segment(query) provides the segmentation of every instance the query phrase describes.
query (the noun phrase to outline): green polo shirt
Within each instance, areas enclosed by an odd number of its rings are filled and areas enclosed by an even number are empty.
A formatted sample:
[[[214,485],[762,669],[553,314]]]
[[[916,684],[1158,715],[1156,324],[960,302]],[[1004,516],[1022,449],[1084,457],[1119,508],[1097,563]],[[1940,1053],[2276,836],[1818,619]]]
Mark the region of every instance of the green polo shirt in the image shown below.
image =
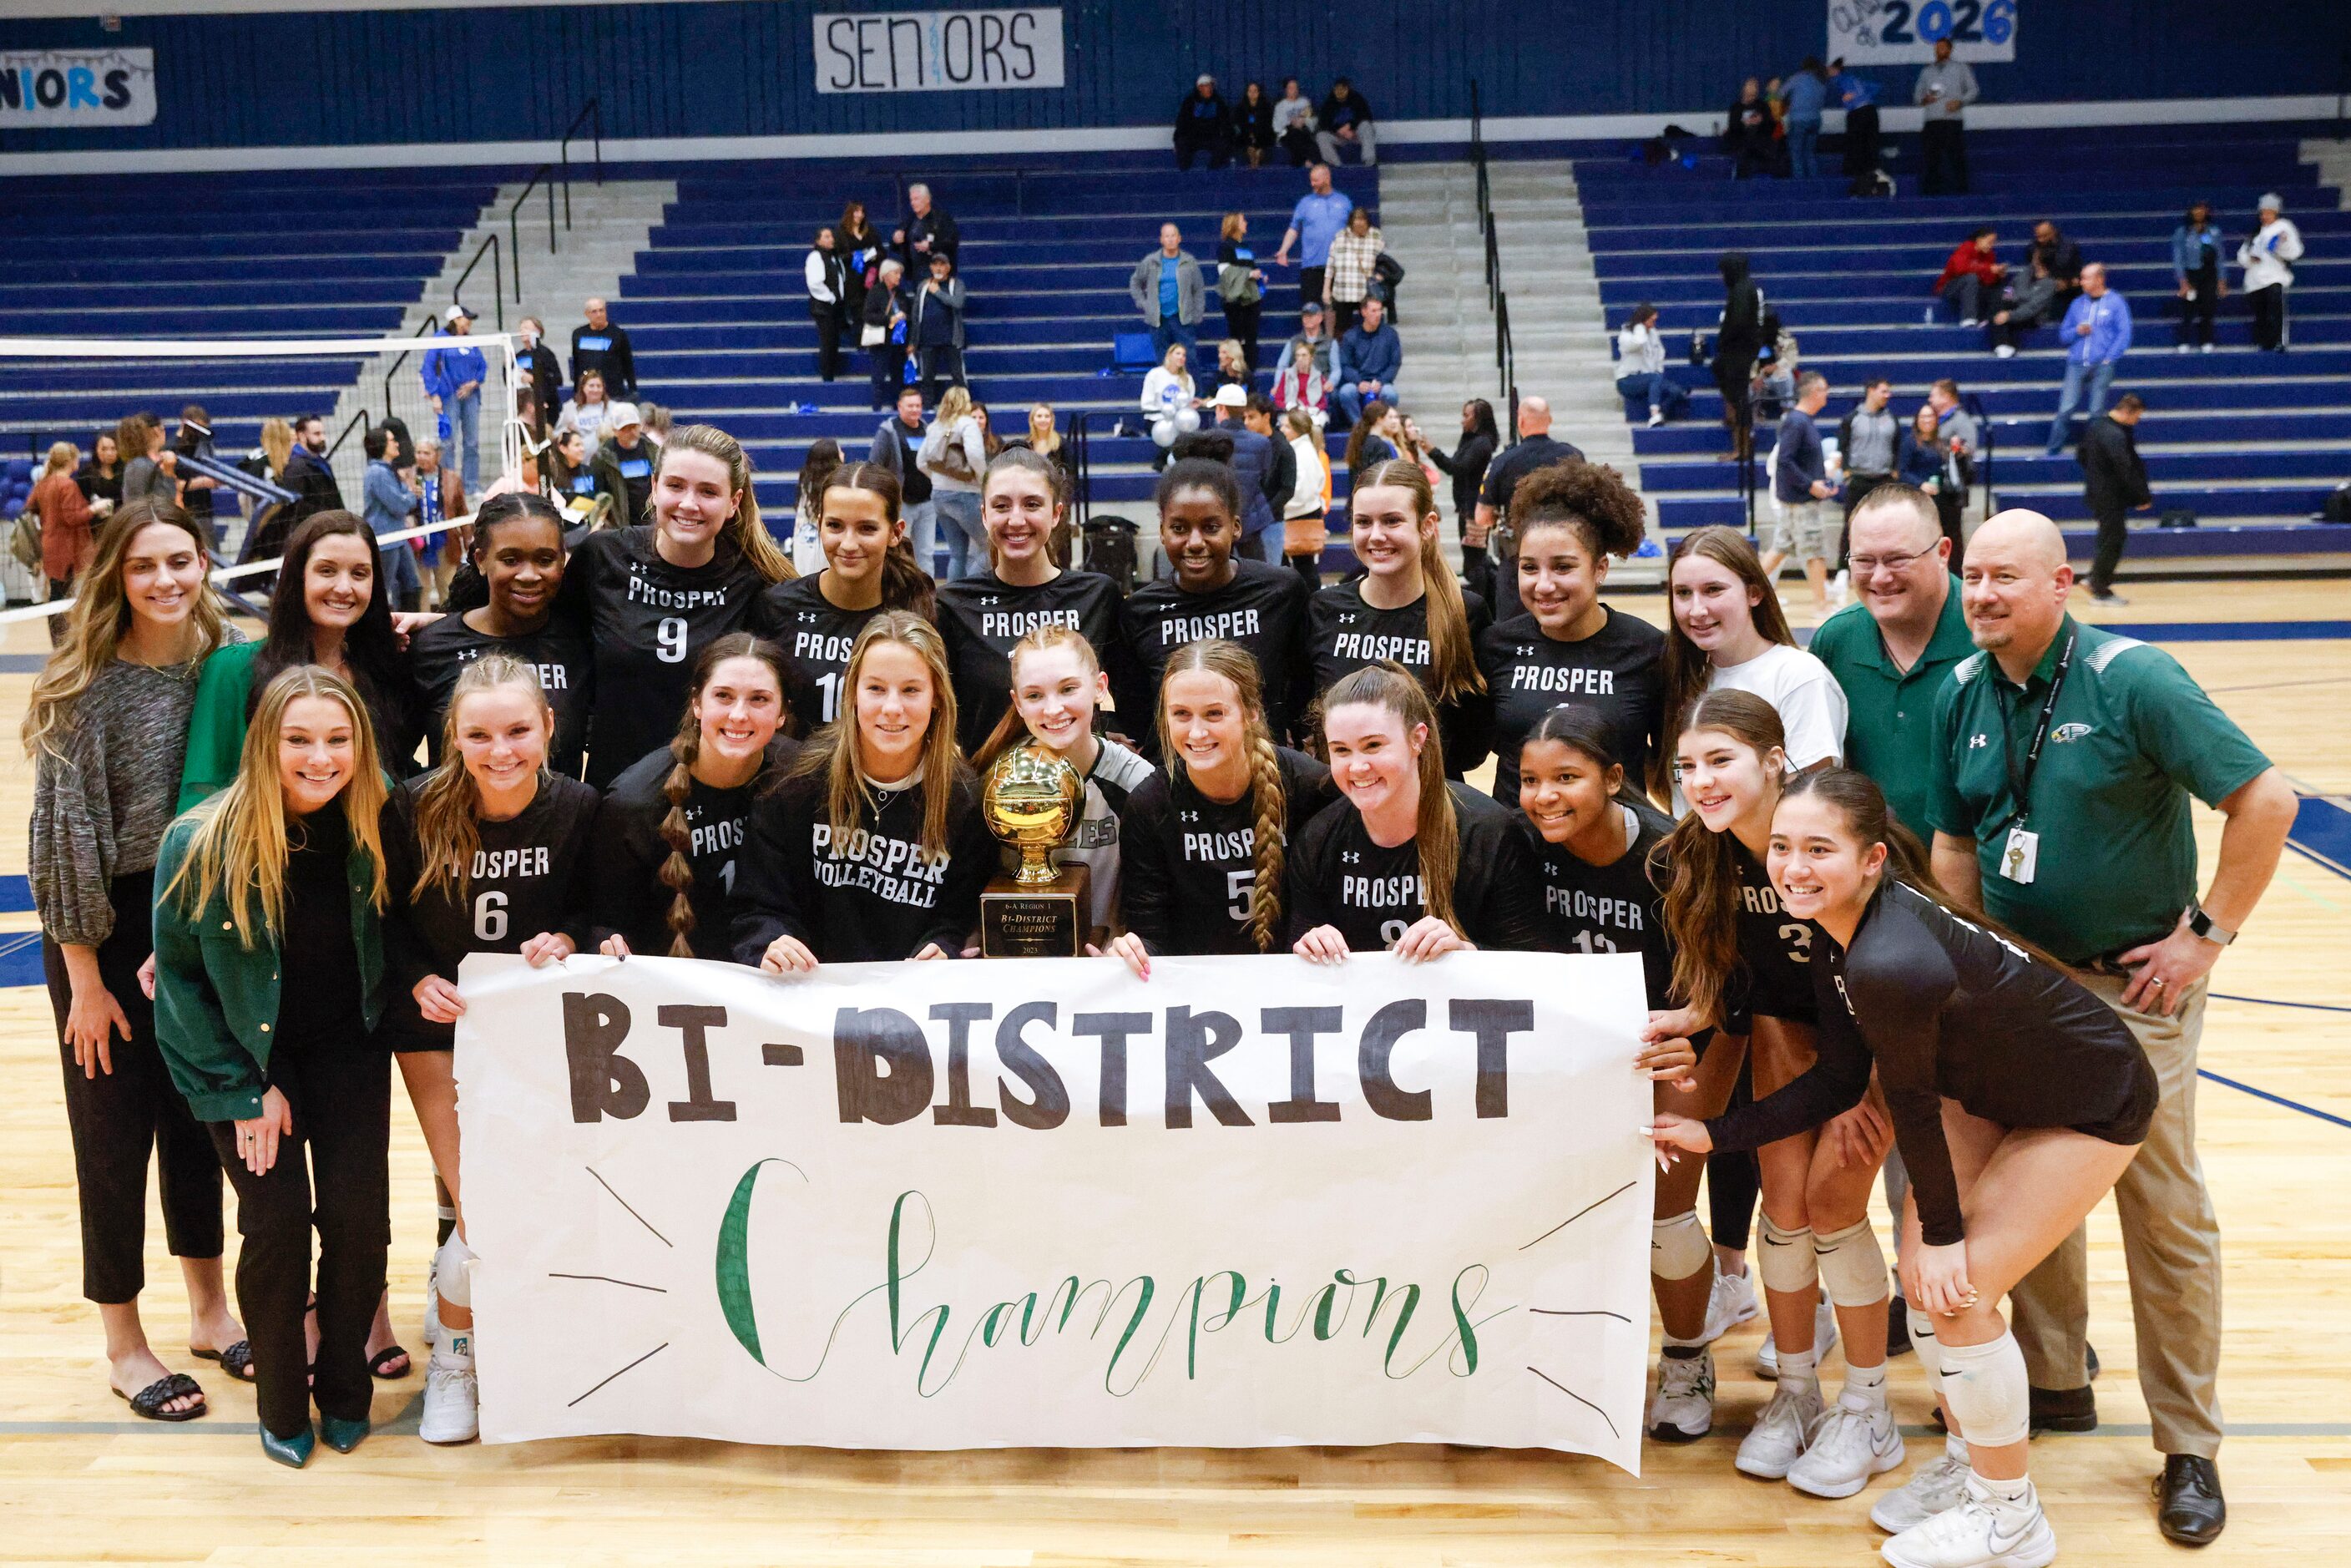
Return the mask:
[[[1927,832],[1935,745],[1934,698],[1952,668],[1974,652],[1960,604],[1960,584],[1952,578],[1938,620],[1928,644],[1908,671],[1897,670],[1876,621],[1857,600],[1828,617],[1814,632],[1809,650],[1825,664],[1848,699],[1845,764],[1871,777],[1882,789],[1899,820],[1915,832]]]
[[[2197,854],[2187,797],[2215,806],[2272,765],[2170,655],[2149,644],[2077,623],[2068,615],[2023,688],[2010,682],[1987,653],[1959,663],[1936,700],[1934,775],[1928,818],[1937,831],[1976,841],[1986,911],[2071,964],[2166,935],[2197,893]],[[2039,835],[2035,878],[2022,885],[1999,874],[2009,832],[2019,818],[2002,739],[2022,768],[2054,668],[2069,637],[2078,634],[2077,651],[2050,720],[2050,735],[2031,783],[2029,829]]]

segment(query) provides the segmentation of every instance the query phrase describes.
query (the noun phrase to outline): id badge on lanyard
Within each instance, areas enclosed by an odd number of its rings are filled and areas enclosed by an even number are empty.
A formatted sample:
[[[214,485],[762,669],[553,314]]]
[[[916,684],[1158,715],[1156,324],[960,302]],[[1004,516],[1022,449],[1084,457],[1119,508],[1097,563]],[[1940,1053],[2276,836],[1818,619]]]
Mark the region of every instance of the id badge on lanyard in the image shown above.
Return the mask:
[[[2074,654],[2076,637],[2070,637],[2053,674],[2050,687],[2037,719],[2034,737],[2021,771],[2014,764],[2007,727],[2002,723],[2002,761],[2009,773],[2017,816],[2008,833],[1999,861],[1999,873],[2005,879],[2020,885],[2031,885],[2037,874],[2038,834],[2025,826],[2030,811],[2029,789],[2046,741],[2058,697]]]

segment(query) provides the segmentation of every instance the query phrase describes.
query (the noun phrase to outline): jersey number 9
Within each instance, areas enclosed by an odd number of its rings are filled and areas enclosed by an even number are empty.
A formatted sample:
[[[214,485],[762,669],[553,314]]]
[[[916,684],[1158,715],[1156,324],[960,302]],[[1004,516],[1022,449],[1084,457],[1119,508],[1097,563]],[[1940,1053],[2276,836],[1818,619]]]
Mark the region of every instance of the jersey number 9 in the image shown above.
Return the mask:
[[[656,631],[658,643],[657,655],[662,662],[672,664],[683,664],[687,656],[687,623],[684,617],[664,617],[658,623]]]

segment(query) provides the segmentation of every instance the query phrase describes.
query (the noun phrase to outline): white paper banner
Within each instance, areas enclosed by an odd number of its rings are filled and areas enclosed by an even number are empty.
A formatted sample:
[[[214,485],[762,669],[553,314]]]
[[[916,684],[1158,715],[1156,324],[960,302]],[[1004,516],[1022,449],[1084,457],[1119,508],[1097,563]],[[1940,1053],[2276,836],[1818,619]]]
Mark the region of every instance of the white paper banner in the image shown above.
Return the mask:
[[[89,128],[151,124],[157,118],[153,50],[144,47],[84,51],[0,51],[0,128],[39,127]]]
[[[1954,58],[1968,63],[2014,61],[2021,0],[1828,0],[1828,37],[1823,59],[1842,58],[1851,65],[1923,64],[1932,60],[1934,44],[1947,37],[1953,42]]]
[[[821,94],[1061,88],[1064,84],[1062,12],[1059,6],[815,15],[812,20],[817,90]]]
[[[486,1440],[623,1432],[868,1448],[1341,1444],[1432,1441],[1584,1451],[1637,1469],[1648,1334],[1649,1086],[1632,1065],[1645,1008],[1638,957],[1459,953],[1418,968],[1374,954],[1326,969],[1288,956],[1156,960],[1147,984],[1111,958],[834,966],[792,980],[694,960],[579,958],[539,971],[513,957],[467,958],[456,1057]]]

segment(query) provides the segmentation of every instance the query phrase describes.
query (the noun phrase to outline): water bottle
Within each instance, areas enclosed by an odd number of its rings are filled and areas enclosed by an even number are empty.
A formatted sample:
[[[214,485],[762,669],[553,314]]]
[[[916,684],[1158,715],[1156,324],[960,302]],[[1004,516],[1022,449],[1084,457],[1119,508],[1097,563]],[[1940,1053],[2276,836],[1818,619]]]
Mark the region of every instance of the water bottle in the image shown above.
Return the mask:
[[[1938,313],[1934,308],[1930,307],[1925,310],[1923,320],[1924,324],[1930,327],[1937,324]]]

